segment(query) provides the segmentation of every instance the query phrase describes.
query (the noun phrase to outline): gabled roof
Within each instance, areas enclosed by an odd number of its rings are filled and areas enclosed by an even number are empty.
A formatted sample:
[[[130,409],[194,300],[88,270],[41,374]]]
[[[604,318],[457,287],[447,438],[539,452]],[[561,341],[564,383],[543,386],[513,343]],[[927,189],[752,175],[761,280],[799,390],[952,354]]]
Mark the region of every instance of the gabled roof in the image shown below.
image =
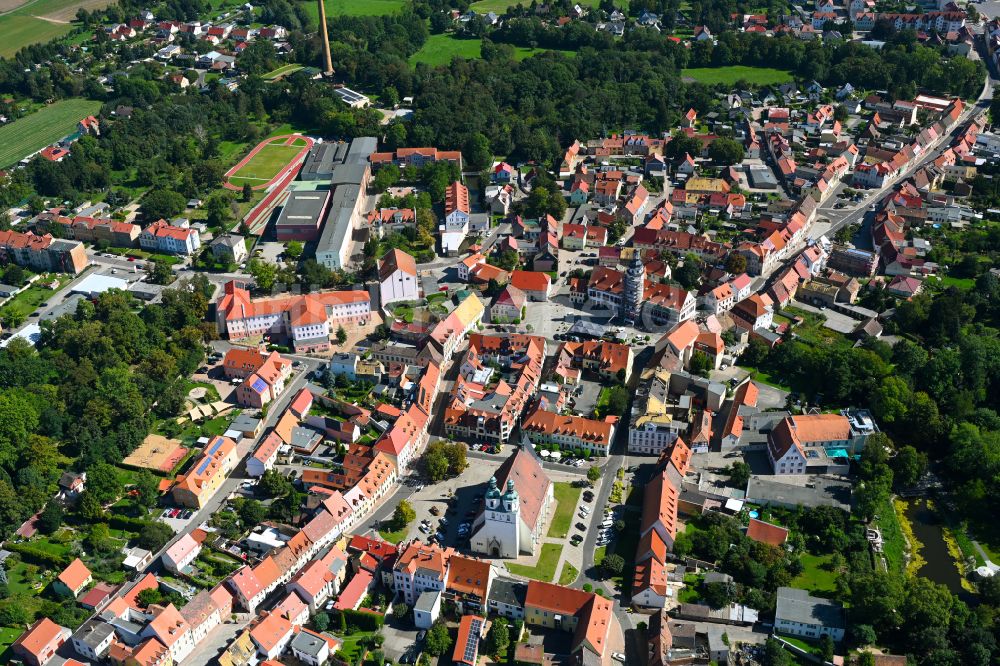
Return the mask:
[[[12,646],[15,652],[20,651],[31,655],[40,661],[40,657],[44,649],[50,646],[65,629],[48,618],[43,617],[37,621],[22,634]]]
[[[175,643],[186,633],[190,631],[190,627],[185,619],[172,603],[164,607],[149,624],[149,629],[169,648]]]
[[[488,594],[491,570],[491,564],[487,561],[456,555],[450,558],[446,589],[468,595],[474,595],[485,601]]]
[[[787,539],[789,530],[751,517],[747,531],[747,537],[752,540],[776,546],[781,546]]]
[[[510,284],[524,291],[534,291],[547,292],[551,284],[551,280],[548,274],[536,271],[513,270],[511,274]]]
[[[76,558],[58,575],[58,580],[64,584],[70,591],[77,592],[81,586],[85,584],[92,576],[91,572],[81,560],[80,558]]]
[[[498,487],[505,488],[508,480],[513,480],[515,488],[520,498],[520,510],[522,519],[532,530],[536,527],[541,515],[542,508],[552,483],[535,457],[524,449],[519,449],[508,458],[495,473]]]
[[[415,277],[417,276],[416,263],[414,257],[403,251],[395,248],[385,254],[379,261],[379,279],[382,283],[398,270]]]
[[[291,622],[286,618],[276,613],[267,613],[250,632],[250,636],[263,652],[269,652],[291,633],[293,629]]]

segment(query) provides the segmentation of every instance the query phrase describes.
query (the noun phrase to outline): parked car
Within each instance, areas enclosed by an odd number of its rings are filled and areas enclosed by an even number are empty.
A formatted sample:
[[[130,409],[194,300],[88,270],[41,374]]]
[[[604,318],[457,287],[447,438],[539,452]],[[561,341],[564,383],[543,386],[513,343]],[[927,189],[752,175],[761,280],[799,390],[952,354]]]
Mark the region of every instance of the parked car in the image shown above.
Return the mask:
[[[440,511],[436,505],[432,505],[429,511],[432,515],[436,516],[440,515]]]
[[[620,662],[625,663],[626,659],[625,655],[619,652],[613,652],[611,656],[615,660]]]

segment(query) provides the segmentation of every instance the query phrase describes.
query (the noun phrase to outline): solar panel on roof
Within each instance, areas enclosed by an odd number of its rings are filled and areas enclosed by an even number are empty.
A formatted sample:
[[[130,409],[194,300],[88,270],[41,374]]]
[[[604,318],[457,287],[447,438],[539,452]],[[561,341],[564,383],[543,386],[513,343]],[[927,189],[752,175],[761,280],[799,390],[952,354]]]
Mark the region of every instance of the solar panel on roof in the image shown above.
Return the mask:
[[[211,462],[211,458],[206,457],[199,466],[196,471],[196,474],[199,475],[203,474]]]
[[[252,389],[260,394],[266,390],[266,384],[263,379],[258,379],[254,381],[252,385]]]
[[[211,446],[207,452],[207,456],[213,456],[218,450],[221,445],[223,440],[217,437],[215,443]]]
[[[475,658],[477,653],[479,637],[481,628],[481,620],[471,620],[469,636],[463,656],[464,661],[471,663],[475,663]]]

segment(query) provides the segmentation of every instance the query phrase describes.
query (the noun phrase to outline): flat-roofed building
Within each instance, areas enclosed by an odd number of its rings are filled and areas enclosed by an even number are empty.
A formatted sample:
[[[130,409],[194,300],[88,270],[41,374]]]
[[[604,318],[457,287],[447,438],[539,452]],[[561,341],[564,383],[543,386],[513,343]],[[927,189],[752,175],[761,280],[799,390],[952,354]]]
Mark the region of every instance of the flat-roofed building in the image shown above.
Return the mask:
[[[342,163],[348,152],[349,144],[344,142],[325,142],[315,144],[305,161],[299,175],[299,179],[303,181],[328,181],[332,178],[334,166],[338,163]]]
[[[275,228],[277,240],[282,241],[298,240],[306,242],[316,240],[319,236],[321,223],[325,216],[331,195],[328,190],[298,190],[290,193],[275,223]]]

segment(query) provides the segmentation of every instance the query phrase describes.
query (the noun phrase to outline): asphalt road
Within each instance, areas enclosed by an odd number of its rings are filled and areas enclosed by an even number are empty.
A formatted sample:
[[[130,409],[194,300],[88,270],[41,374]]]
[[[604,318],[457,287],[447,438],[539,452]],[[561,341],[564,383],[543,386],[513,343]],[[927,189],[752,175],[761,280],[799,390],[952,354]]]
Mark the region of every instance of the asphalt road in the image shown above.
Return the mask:
[[[155,553],[151,564],[136,574],[132,581],[125,584],[116,592],[115,597],[122,597],[129,590],[148,572],[158,570],[160,566],[160,557],[165,551],[185,534],[188,534],[210,518],[222,505],[241,483],[249,478],[246,472],[246,460],[255,448],[258,439],[246,444],[241,444],[239,450],[242,455],[234,470],[213,497],[190,519],[185,527],[161,549]],[[316,359],[308,359],[300,372],[295,375],[280,398],[270,405],[263,432],[267,432],[275,424],[297,392],[306,384],[308,375],[321,363]]]

